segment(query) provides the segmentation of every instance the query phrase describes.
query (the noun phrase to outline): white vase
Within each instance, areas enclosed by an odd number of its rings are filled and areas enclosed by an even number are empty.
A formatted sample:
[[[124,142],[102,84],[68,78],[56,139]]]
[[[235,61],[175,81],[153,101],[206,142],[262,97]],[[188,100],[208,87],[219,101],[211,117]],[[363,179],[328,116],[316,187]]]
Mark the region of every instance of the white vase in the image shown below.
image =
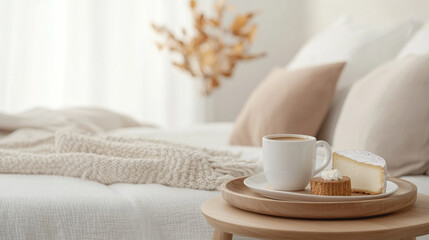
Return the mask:
[[[202,80],[197,79],[193,79],[195,80],[194,89],[194,105],[195,123],[199,123],[212,122],[214,118],[213,114],[214,112],[214,103],[213,94],[208,95],[204,95],[202,92]]]

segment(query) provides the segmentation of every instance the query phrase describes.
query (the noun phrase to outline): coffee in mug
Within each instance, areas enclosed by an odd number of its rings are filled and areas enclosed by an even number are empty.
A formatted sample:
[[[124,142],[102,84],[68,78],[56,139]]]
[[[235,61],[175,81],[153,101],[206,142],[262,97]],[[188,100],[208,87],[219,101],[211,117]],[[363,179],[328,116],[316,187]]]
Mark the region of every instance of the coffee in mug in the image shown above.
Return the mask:
[[[331,162],[332,152],[330,145],[324,141],[317,141],[315,137],[305,135],[293,134],[275,134],[273,135],[268,135],[263,137],[263,163],[265,176],[272,187],[278,190],[300,190],[306,187],[312,177],[321,171]],[[325,152],[325,156],[323,164],[319,168],[315,169],[316,163],[316,152],[317,148],[323,148]]]
[[[306,140],[305,138],[295,137],[273,137],[269,139],[275,140],[288,141],[302,141]]]

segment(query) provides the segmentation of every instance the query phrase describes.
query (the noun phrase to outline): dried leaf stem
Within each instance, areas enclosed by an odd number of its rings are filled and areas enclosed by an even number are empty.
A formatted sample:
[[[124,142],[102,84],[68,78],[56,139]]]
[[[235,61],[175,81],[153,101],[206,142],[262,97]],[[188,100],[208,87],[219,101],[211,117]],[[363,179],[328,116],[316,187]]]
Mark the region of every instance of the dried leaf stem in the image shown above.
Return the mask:
[[[178,37],[170,30],[163,26],[152,24],[152,27],[157,33],[165,38],[165,42],[156,42],[157,47],[161,50],[166,49],[171,52],[179,54],[181,57],[180,61],[172,61],[173,65],[187,72],[193,76],[203,81],[203,94],[208,95],[220,86],[220,79],[232,77],[236,64],[240,61],[256,59],[265,56],[265,53],[257,54],[250,54],[249,50],[258,28],[256,24],[249,23],[256,14],[253,12],[236,16],[231,24],[226,26],[223,25],[223,18],[227,8],[224,0],[217,0],[214,5],[215,13],[214,17],[208,17],[197,10],[197,4],[195,0],[190,0],[190,6],[194,22],[195,35],[189,36],[188,31],[182,28],[182,38]]]

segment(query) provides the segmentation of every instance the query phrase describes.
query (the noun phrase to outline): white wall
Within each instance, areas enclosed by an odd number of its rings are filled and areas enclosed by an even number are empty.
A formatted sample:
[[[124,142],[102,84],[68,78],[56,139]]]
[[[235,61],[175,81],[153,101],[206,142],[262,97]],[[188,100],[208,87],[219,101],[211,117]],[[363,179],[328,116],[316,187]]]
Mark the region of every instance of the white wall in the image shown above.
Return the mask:
[[[269,0],[265,1],[257,0],[235,0],[228,3],[236,6],[237,11],[244,12],[258,10],[263,10],[254,20],[259,25],[259,29],[252,51],[255,53],[266,52],[267,56],[263,58],[246,62],[241,62],[237,67],[233,77],[222,82],[222,87],[213,94],[213,121],[230,121],[234,120],[251,92],[264,78],[268,74],[270,70],[277,66],[282,67],[290,60],[300,45],[304,42],[306,35],[306,1],[302,0]]]

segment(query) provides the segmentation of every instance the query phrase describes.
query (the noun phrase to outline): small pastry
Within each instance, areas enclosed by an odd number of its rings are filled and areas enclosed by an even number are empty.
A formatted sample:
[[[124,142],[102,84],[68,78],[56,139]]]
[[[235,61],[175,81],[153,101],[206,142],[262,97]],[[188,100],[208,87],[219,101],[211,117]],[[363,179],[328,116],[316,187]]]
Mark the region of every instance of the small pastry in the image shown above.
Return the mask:
[[[337,168],[332,170],[326,170],[321,173],[321,177],[315,177],[310,180],[311,190],[311,194],[317,195],[340,196],[351,196],[351,183],[350,178],[345,176],[343,177],[341,173]]]

